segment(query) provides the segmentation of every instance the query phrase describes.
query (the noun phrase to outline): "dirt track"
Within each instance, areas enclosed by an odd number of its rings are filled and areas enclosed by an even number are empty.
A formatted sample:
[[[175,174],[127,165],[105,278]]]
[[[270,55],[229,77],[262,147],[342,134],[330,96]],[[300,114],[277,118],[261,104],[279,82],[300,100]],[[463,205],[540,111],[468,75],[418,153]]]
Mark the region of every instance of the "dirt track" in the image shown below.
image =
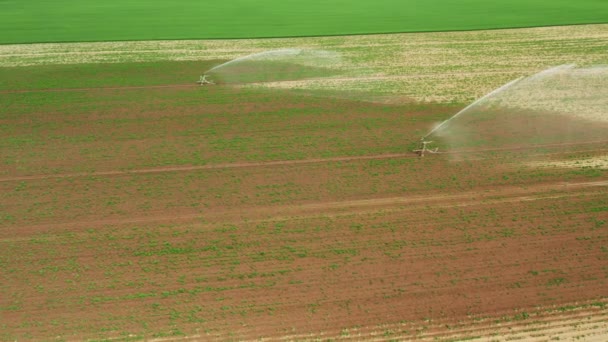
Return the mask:
[[[98,87],[76,88],[63,88],[41,89],[32,89],[10,90],[0,90],[0,94],[9,94],[32,93],[50,93],[73,92],[103,91],[112,90],[127,90],[158,89],[169,89],[192,88],[200,87],[195,84],[171,84],[169,85],[138,86],[128,86],[106,87]]]
[[[402,158],[418,158],[418,154],[412,153],[383,154],[379,155],[305,159],[301,160],[290,160],[259,162],[232,163],[191,166],[186,166],[164,167],[145,169],[139,169],[119,171],[109,171],[74,173],[66,173],[9,177],[0,177],[0,182],[15,182],[19,181],[53,179],[57,178],[94,177],[100,176],[104,177],[113,176],[144,174],[150,174],[170,172],[184,172],[202,170],[229,169],[242,168],[265,167],[328,163],[373,160],[395,159]],[[589,145],[601,145],[608,143],[608,139],[604,141],[594,141],[574,143],[550,144],[543,144],[532,146],[517,146],[501,148],[483,148],[466,150],[429,153],[427,155],[440,154],[468,156],[486,152],[498,152],[521,151],[544,148],[577,147]],[[578,149],[576,153],[590,153],[595,154],[608,150],[605,148],[601,147],[592,149]],[[564,155],[563,151],[558,152],[548,152],[536,153],[540,156],[545,157],[553,155]]]
[[[404,154],[391,154],[368,156],[341,157],[317,159],[293,160],[279,161],[257,162],[219,164],[194,166],[165,167],[149,169],[132,170],[124,171],[112,171],[85,173],[62,174],[50,175],[38,175],[15,177],[10,177],[0,178],[0,182],[6,182],[44,179],[82,177],[91,176],[116,176],[134,174],[142,174],[172,172],[184,172],[200,170],[228,169],[237,168],[266,167],[290,165],[311,164],[325,163],[346,161],[369,160],[377,160],[397,158],[412,158],[417,156],[412,153],[406,153]]]

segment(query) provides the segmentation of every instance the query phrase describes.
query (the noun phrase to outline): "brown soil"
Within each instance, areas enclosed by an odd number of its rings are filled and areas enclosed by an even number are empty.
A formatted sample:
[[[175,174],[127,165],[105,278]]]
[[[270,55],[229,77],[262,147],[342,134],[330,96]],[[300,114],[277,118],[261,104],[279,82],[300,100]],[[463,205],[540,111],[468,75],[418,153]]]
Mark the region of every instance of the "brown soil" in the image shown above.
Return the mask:
[[[174,103],[164,110],[142,104],[118,111],[76,109],[78,104],[58,105],[57,113],[68,107],[65,115],[50,117],[33,110],[28,115],[7,117],[6,122],[23,134],[29,121],[46,120],[51,128],[38,129],[44,137],[73,130],[73,137],[85,136],[99,119],[116,119],[123,115],[140,121],[95,127],[108,130],[108,140],[91,142],[52,140],[41,148],[46,152],[64,149],[64,158],[56,160],[55,172],[42,167],[53,162],[45,153],[31,156],[16,148],[5,148],[23,159],[22,164],[3,170],[0,190],[0,340],[23,340],[121,338],[216,340],[341,338],[355,340],[471,337],[502,329],[517,330],[533,321],[558,330],[558,323],[606,316],[608,176],[602,170],[530,169],[512,155],[478,152],[478,160],[450,161],[449,156],[439,154],[418,158],[408,152],[379,154],[375,150],[395,146],[390,136],[414,137],[428,122],[415,122],[395,128],[401,118],[420,118],[448,109],[431,106],[406,110],[338,101],[310,103],[271,98],[258,103],[250,99],[234,106],[221,103],[181,107]],[[251,145],[236,145],[216,154],[229,160],[217,159],[205,165],[178,163],[149,166],[137,157],[155,155],[145,148],[155,141],[168,149],[157,152],[204,150],[204,145],[189,146],[200,136],[182,138],[198,119],[210,118],[205,124],[215,123],[217,139],[248,136]],[[257,127],[231,114],[281,109],[290,114],[310,105],[318,107],[320,114],[266,122],[263,114]],[[346,114],[353,123],[371,117],[387,124],[304,130],[309,121],[330,125]],[[121,150],[120,158],[105,161],[103,152],[89,161],[78,151],[84,148],[101,148],[104,144]],[[302,152],[292,161],[269,154],[253,160],[247,158],[263,151],[269,144],[288,153]],[[538,159],[569,158],[581,151],[552,146]],[[150,129],[157,133],[168,127],[181,133],[131,139],[124,138]],[[605,141],[582,147],[591,155],[606,149]],[[311,133],[345,138],[337,141],[307,138]],[[357,155],[339,154],[341,142],[358,151]],[[280,141],[299,141],[299,146],[280,146]],[[174,97],[194,90],[174,89]],[[142,92],[162,96],[153,89],[137,89]],[[91,170],[80,170],[77,165],[90,163]],[[59,126],[73,119],[74,126]]]

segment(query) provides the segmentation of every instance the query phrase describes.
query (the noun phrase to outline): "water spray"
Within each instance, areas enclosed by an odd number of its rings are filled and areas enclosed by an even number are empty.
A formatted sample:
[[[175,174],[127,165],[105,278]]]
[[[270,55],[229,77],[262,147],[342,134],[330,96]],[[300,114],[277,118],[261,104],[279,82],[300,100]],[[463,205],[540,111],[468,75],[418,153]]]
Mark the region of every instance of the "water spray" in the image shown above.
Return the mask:
[[[608,133],[608,66],[603,65],[597,66],[579,67],[573,64],[565,64],[543,70],[532,75],[516,79],[485,95],[451,117],[435,126],[421,139],[419,148],[414,151],[422,156],[428,153],[439,153],[430,142],[431,138],[441,138],[441,147],[446,146],[454,151],[509,150],[514,148],[518,151],[533,151],[540,146],[569,146],[592,140],[604,140]],[[462,159],[461,153],[453,153],[455,160]],[[524,152],[519,158],[528,157]]]
[[[506,84],[498,88],[487,94],[470,104],[447,120],[446,120],[439,125],[434,128],[424,136],[421,139],[419,148],[412,151],[420,156],[420,157],[424,157],[424,153],[438,153],[438,147],[432,149],[426,146],[434,141],[424,140],[429,136],[466,111],[476,105],[480,103],[486,99],[508,88],[519,81],[525,77],[520,77],[520,78],[513,80]]]
[[[496,94],[505,90],[516,83],[523,79],[525,77],[520,77],[498,88],[487,94],[470,104],[450,118],[434,128],[423,137],[422,140],[426,139],[430,135],[438,130],[442,127],[474,106],[480,103],[486,99]]]
[[[217,83],[238,85],[253,84],[270,84],[274,82],[326,78],[340,73],[343,61],[340,53],[332,51],[324,50],[293,48],[269,50],[240,57],[215,66],[205,71],[199,84],[206,84],[203,79],[212,81]]]
[[[230,65],[249,60],[270,59],[274,57],[285,56],[292,56],[300,54],[302,51],[302,49],[280,49],[274,50],[261,52],[237,58],[216,66],[208,70],[205,74],[211,73],[219,69],[221,69]]]

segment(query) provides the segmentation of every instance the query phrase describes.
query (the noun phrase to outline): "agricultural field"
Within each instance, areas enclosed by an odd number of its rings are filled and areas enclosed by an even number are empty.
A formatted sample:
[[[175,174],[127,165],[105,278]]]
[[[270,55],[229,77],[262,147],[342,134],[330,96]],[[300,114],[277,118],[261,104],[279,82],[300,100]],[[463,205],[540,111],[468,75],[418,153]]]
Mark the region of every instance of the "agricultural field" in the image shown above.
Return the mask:
[[[29,0],[26,7],[21,0],[2,0],[0,16],[0,44],[23,43],[178,39],[258,38],[267,37],[294,37],[403,32],[444,31],[601,23],[608,22],[606,11],[608,7],[603,0],[579,0],[575,5],[569,0],[498,0],[490,2],[481,0],[470,0],[463,2],[448,0],[429,0],[422,2],[411,0],[377,0],[373,2],[362,0],[341,1],[335,0],[282,1],[278,0],[232,0],[228,1],[208,0],[203,2],[196,0],[163,1],[159,0],[129,1],[107,0],[102,3],[88,1],[58,0],[51,2],[40,0]]]
[[[0,45],[0,65],[4,66],[0,80],[0,89],[43,88],[76,88],[81,87],[167,85],[173,79],[189,84],[206,70],[204,64],[195,64],[188,70],[173,68],[170,64],[158,65],[149,63],[164,62],[190,62],[210,61],[211,65],[252,54],[274,49],[297,48],[335,51],[343,56],[343,64],[335,67],[350,77],[319,81],[312,79],[266,85],[277,88],[296,88],[366,92],[368,97],[390,96],[398,103],[405,101],[467,104],[517,77],[529,75],[560,64],[607,65],[606,43],[608,36],[608,24],[510,30],[427,33],[282,39],[217,40],[122,42]],[[128,77],[121,76],[125,69],[133,69],[141,71]],[[109,63],[115,64],[113,71],[102,74]],[[63,73],[62,77],[48,78],[47,73]],[[99,64],[93,68],[83,68],[82,64]],[[87,77],[74,78],[72,75],[86,73]],[[13,67],[37,66],[37,68],[13,68]]]
[[[425,132],[483,94],[512,79],[561,63],[607,64],[608,24],[557,28],[298,39],[17,45],[0,45],[0,233],[0,340],[435,340],[566,339],[605,340],[608,330],[608,139],[564,145],[548,144],[527,150],[523,160],[520,148],[455,150],[419,157],[411,152]],[[339,51],[345,59],[334,67],[347,75],[330,81],[317,79],[248,86],[218,85],[201,87],[193,83],[203,71],[234,58],[264,50],[295,46]]]

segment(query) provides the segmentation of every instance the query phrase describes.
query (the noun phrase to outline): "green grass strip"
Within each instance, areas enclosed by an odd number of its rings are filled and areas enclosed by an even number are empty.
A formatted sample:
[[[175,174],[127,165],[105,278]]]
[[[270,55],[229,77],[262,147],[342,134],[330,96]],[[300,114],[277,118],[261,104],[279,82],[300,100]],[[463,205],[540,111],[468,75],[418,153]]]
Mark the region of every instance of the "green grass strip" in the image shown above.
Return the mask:
[[[102,1],[80,0],[0,0],[0,44],[46,42],[177,39],[244,38],[309,36],[401,32],[468,30],[608,22],[608,1],[600,0],[427,0],[223,0],[106,0]]]

